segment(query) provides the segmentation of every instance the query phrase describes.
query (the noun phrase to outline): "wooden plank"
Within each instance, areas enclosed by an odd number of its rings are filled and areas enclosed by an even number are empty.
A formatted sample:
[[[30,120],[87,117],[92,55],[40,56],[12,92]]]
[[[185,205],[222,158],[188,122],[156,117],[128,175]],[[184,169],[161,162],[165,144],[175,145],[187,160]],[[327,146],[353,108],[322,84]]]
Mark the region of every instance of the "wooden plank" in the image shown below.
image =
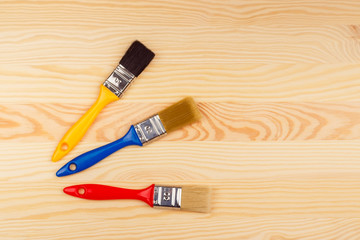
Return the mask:
[[[219,218],[226,218],[231,219],[261,217],[287,217],[291,219],[315,216],[319,218],[330,217],[342,218],[347,217],[357,217],[360,213],[360,192],[354,191],[353,186],[360,184],[360,179],[354,170],[352,174],[336,174],[343,179],[337,181],[333,178],[307,174],[305,170],[298,170],[296,176],[276,177],[254,177],[250,180],[239,179],[223,180],[190,180],[174,181],[164,180],[164,173],[161,181],[153,181],[157,184],[178,185],[190,184],[207,185],[212,187],[213,195],[211,213],[206,214],[179,212],[175,210],[161,209],[153,209],[141,201],[124,200],[94,201],[80,199],[63,194],[62,189],[67,186],[92,182],[88,179],[81,181],[52,179],[47,181],[32,181],[2,182],[0,205],[1,215],[0,220],[39,220],[43,219],[70,220],[92,219],[95,221],[109,219],[138,219],[139,223],[146,222],[155,215],[163,216],[162,220],[176,218],[181,222],[190,216],[196,219],[206,218],[215,220]],[[135,183],[128,178],[127,181],[96,181],[100,184],[138,189],[146,187],[154,182],[149,181],[143,182],[138,181]]]
[[[312,26],[300,26],[288,25],[284,27],[272,26],[255,26],[215,28],[211,26],[185,27],[172,27],[170,31],[168,27],[129,26],[123,27],[118,25],[95,29],[90,25],[80,29],[56,28],[41,25],[33,28],[23,29],[1,29],[3,36],[0,40],[2,46],[2,53],[0,57],[1,64],[63,64],[80,64],[97,65],[104,62],[111,63],[116,63],[133,40],[138,39],[142,41],[157,54],[156,60],[162,64],[175,63],[217,63],[222,62],[233,63],[360,63],[360,51],[358,44],[360,29],[358,25]]]
[[[134,146],[126,148],[110,156],[87,171],[71,176],[72,181],[85,181],[89,182],[108,181],[148,181],[152,182],[163,181],[177,181],[184,180],[188,181],[237,180],[245,180],[257,178],[288,178],[292,179],[301,178],[303,173],[307,176],[333,177],[336,182],[348,176],[358,175],[360,164],[358,157],[360,153],[360,145],[358,140],[345,141],[323,141],[270,142],[199,142],[195,141],[187,142],[171,142],[163,141],[155,142],[143,147]],[[60,181],[67,178],[56,179],[54,174],[61,166],[79,154],[101,145],[103,143],[83,143],[79,145],[67,156],[62,160],[56,163],[50,161],[52,153],[58,142],[51,142],[47,143],[1,144],[0,159],[7,159],[0,162],[0,169],[2,169],[1,181],[19,181],[23,182],[30,181],[49,181],[53,179]]]
[[[45,220],[15,220],[10,222],[4,221],[0,221],[2,228],[0,228],[0,233],[4,236],[3,239],[38,239],[71,240],[75,238],[80,239],[102,239],[106,240],[115,239],[179,239],[179,240],[192,238],[201,239],[294,239],[311,240],[326,239],[349,240],[356,240],[359,234],[359,227],[360,222],[358,218],[299,218],[295,219],[279,218],[275,221],[271,218],[258,217],[256,218],[244,218],[238,217],[237,219],[220,217],[216,219],[210,219],[206,217],[196,217],[192,215],[173,216],[171,219],[166,215],[157,214],[156,217],[160,220],[143,221],[139,222],[137,218],[125,218],[120,215],[113,219],[107,220],[95,219],[84,219],[75,221],[59,220],[43,221]],[[166,224],[162,224],[164,220]]]
[[[259,102],[318,102],[360,101],[360,80],[358,72],[359,64],[257,64],[225,63],[207,64],[203,63],[163,64],[154,61],[132,85],[122,98],[120,103],[114,103],[118,106],[122,106],[128,102],[146,103],[171,102],[183,96],[193,96],[200,102],[242,102],[246,103]],[[74,66],[68,65],[4,65],[0,66],[0,79],[2,83],[2,92],[0,96],[1,103],[51,103],[84,104],[88,106],[94,102],[98,94],[99,87],[115,67],[118,59],[114,59],[109,65],[89,66],[83,64]]]
[[[39,25],[74,28],[81,26],[104,27],[116,25],[120,26],[137,25],[148,27],[161,26],[165,27],[176,26],[207,26],[211,25],[216,27],[233,26],[264,25],[281,25],[285,23],[292,25],[328,25],[360,23],[360,17],[358,13],[360,9],[359,1],[355,0],[317,0],[311,1],[296,0],[292,1],[272,0],[238,1],[206,0],[176,0],[172,1],[160,0],[150,2],[138,0],[120,2],[115,0],[99,1],[95,0],[81,1],[62,0],[58,1],[26,1],[2,1],[2,12],[0,19],[8,24],[19,27]],[[73,26],[75,21],[78,26]]]
[[[345,103],[341,104],[321,103],[235,103],[213,103],[198,103],[203,116],[200,122],[179,130],[165,137],[160,141],[231,141],[235,142],[254,141],[317,140],[348,140],[355,139],[360,140],[360,103]],[[60,139],[70,127],[90,107],[77,104],[9,104],[0,106],[0,142],[8,143],[56,141]],[[130,126],[147,118],[167,107],[170,103],[138,103],[121,102],[112,105],[105,109],[83,139],[83,142],[108,142],[116,140],[124,135]]]

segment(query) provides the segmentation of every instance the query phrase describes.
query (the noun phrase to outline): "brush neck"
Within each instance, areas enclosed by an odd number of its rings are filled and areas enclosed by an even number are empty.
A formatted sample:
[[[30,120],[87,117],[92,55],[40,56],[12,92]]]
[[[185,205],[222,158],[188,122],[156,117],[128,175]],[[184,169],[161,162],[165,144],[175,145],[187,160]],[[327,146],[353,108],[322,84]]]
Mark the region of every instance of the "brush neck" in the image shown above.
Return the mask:
[[[103,84],[106,88],[119,98],[125,91],[128,88],[135,77],[133,74],[120,64],[119,64],[111,74],[105,81]]]
[[[137,135],[139,138],[142,144],[144,144],[149,142],[167,133],[162,123],[158,114],[157,114],[153,116],[135,125],[134,125]]]

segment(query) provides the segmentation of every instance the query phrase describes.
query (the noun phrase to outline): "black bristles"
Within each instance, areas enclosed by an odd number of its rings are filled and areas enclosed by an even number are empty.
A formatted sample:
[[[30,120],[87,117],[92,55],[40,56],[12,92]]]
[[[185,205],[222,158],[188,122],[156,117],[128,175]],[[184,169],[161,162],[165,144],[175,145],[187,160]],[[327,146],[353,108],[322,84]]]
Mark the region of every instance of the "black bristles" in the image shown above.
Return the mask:
[[[120,59],[120,64],[137,77],[140,75],[143,70],[144,70],[154,57],[155,55],[152,51],[145,47],[143,44],[136,40],[132,44],[127,51],[121,60]]]

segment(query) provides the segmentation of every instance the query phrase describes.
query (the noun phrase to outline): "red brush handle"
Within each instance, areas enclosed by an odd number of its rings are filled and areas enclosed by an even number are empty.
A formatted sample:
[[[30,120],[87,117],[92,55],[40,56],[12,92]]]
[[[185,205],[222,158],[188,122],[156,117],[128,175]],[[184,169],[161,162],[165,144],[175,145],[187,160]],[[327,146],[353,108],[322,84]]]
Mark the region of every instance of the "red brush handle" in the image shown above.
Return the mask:
[[[122,199],[134,199],[143,201],[152,207],[153,207],[154,184],[146,188],[137,190],[133,189],[119,188],[105,185],[93,184],[81,184],[67,187],[62,190],[69,195],[85,199],[98,200]]]

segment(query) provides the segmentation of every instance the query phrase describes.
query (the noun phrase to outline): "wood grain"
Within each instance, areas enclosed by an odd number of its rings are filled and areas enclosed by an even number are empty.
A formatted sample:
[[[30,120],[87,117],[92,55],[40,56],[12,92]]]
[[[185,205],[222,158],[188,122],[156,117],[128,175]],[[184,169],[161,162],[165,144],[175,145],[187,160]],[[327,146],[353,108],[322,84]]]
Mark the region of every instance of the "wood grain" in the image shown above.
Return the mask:
[[[360,53],[360,2],[356,0],[296,0],[292,1],[270,0],[220,0],[126,1],[106,0],[8,1],[0,1],[0,233],[1,239],[215,239],[284,240],[355,240],[360,238],[359,222],[360,206],[360,79],[359,75]],[[72,176],[57,178],[54,173],[65,163],[78,155],[122,136],[131,123],[136,123],[185,96],[195,96],[203,116],[202,121],[180,130],[144,147],[129,147],[118,152],[88,170]],[[80,183],[97,183],[124,187],[141,188],[153,183],[209,185],[213,187],[212,210],[210,214],[202,214],[152,209],[138,201],[85,201],[62,194],[62,187]],[[128,46],[134,39],[139,39],[157,54],[155,59],[118,102],[105,108],[83,140],[63,161],[52,163],[50,158],[60,138],[93,102],[97,96],[99,86],[114,68]]]
[[[360,139],[360,103],[296,103],[270,103],[266,104],[254,103],[233,103],[221,102],[219,103],[198,103],[203,118],[200,122],[172,133],[161,140],[168,141],[234,141],[238,142],[253,141],[316,140],[329,140],[336,139],[341,140]],[[61,138],[70,127],[86,111],[89,106],[76,104],[11,104],[1,106],[0,121],[0,142],[36,142],[53,141]],[[135,124],[159,112],[171,104],[159,103],[120,103],[111,105],[103,111],[84,138],[82,142],[108,142],[113,141],[123,136],[129,128],[131,124]]]
[[[348,0],[341,2],[334,0],[321,0],[307,1],[297,0],[289,2],[278,0],[257,0],[249,2],[235,1],[209,0],[200,0],[196,1],[186,0],[177,0],[173,1],[159,0],[151,3],[139,0],[119,2],[115,0],[108,0],[100,2],[95,0],[81,1],[62,0],[58,1],[18,1],[14,3],[10,1],[3,1],[2,5],[3,13],[0,19],[8,23],[12,23],[19,27],[37,25],[54,25],[58,27],[73,27],[74,22],[78,22],[78,26],[86,26],[99,27],[117,23],[123,25],[136,25],[148,27],[160,26],[164,27],[175,26],[205,26],[214,25],[223,27],[236,26],[280,24],[284,24],[284,21],[290,25],[304,25],[347,24],[360,23],[360,18],[357,12],[360,8],[359,2],[355,0]]]
[[[330,217],[357,217],[360,212],[360,193],[353,188],[360,183],[359,171],[360,165],[358,158],[360,151],[360,141],[319,141],[321,142],[277,143],[266,142],[260,143],[234,143],[222,142],[206,143],[196,142],[175,144],[167,142],[155,143],[140,150],[136,148],[123,149],[92,168],[73,176],[56,179],[53,172],[64,163],[53,164],[50,160],[52,144],[25,144],[9,147],[6,153],[1,153],[0,157],[9,156],[7,161],[0,162],[3,173],[0,179],[3,184],[0,192],[2,219],[81,219],[85,218],[100,219],[114,218],[114,210],[128,218],[147,218],[154,214],[153,210],[140,202],[132,201],[84,201],[61,194],[62,187],[79,183],[96,182],[112,185],[139,188],[149,183],[188,184],[207,184],[214,188],[213,210],[208,217],[254,217],[287,216],[291,214],[290,218],[315,216]],[[173,214],[175,218],[179,213],[164,210],[160,215]],[[89,144],[78,149],[81,152],[92,147],[96,144]],[[194,218],[201,217],[197,214],[191,214]],[[149,156],[156,156],[156,159],[149,159]],[[28,169],[33,169],[30,175]],[[42,149],[48,149],[47,153]]]
[[[167,216],[157,215],[158,220],[139,222],[134,219],[124,219],[118,218],[114,219],[93,221],[90,219],[84,219],[69,223],[68,221],[56,220],[49,221],[37,220],[15,220],[10,222],[4,221],[0,221],[3,227],[0,229],[0,233],[7,236],[2,239],[14,239],[26,237],[33,239],[71,239],[75,238],[98,239],[99,234],[103,240],[124,238],[125,239],[184,239],[189,237],[199,239],[254,239],[277,240],[300,239],[309,240],[328,239],[351,240],[356,240],[359,233],[359,218],[353,218],[348,219],[340,218],[300,218],[294,219],[280,218],[275,222],[270,218],[259,217],[249,218],[240,218],[235,220],[231,218],[217,218],[216,220],[207,218],[199,218],[192,222],[187,217],[185,220],[176,218],[167,219]],[[163,221],[167,221],[166,228],[160,224]],[[20,226],[23,231],[16,231]],[[120,228],[122,231],[121,235],[118,234]],[[87,225],[87,230],[82,227]],[[5,232],[4,229],[10,229]]]
[[[173,102],[183,96],[193,96],[200,102],[242,102],[246,103],[253,102],[329,102],[360,101],[360,91],[359,64],[262,64],[222,63],[210,64],[200,63],[162,64],[154,60],[126,92],[120,102],[114,103],[118,106],[132,102],[142,103]],[[110,61],[95,66],[81,65],[16,65],[0,65],[0,78],[2,82],[2,91],[0,98],[2,103],[51,103],[84,104],[88,106],[94,102],[99,92],[99,87],[115,67],[119,58],[117,57]]]
[[[141,181],[186,181],[248,179],[256,176],[261,177],[283,177],[287,179],[300,179],[312,174],[321,176],[334,177],[333,181],[340,181],[338,174],[357,174],[359,169],[358,156],[360,149],[359,141],[342,141],[330,140],[326,141],[267,142],[227,142],[223,141],[205,142],[169,142],[165,141],[155,142],[141,148],[137,146],[126,148],[110,156],[87,171],[67,177],[75,181],[129,181],[134,182]],[[54,178],[56,170],[69,160],[83,152],[101,145],[104,143],[88,143],[80,145],[63,160],[55,164],[49,161],[57,142],[48,143],[36,143],[10,144],[0,153],[1,159],[8,159],[0,162],[3,173],[0,177],[0,180],[5,182],[38,180],[49,181],[62,181],[67,178]],[[28,171],[32,168],[33,174]]]
[[[255,26],[219,28],[213,26],[203,27],[175,27],[167,28],[154,26],[150,28],[146,26],[120,26],[117,21],[115,26],[94,28],[85,27],[78,29],[65,29],[40,26],[35,29],[10,29],[10,34],[6,34],[9,30],[3,28],[4,37],[0,39],[0,44],[4,46],[0,60],[0,64],[70,64],[74,65],[79,64],[97,65],[103,62],[116,63],[132,41],[136,39],[142,40],[157,54],[156,61],[166,64],[171,63],[229,63],[354,63],[358,64],[360,60],[359,37],[360,25],[294,26],[281,27],[275,26]],[[149,38],[149,34],[158,40],[152,44]],[[126,33],[126,37],[117,33]]]
[[[181,220],[191,219],[193,220],[206,218],[210,219],[223,218],[231,219],[261,217],[278,217],[282,218],[290,215],[290,219],[302,218],[317,215],[324,217],[356,217],[360,214],[359,207],[360,194],[353,194],[351,186],[360,183],[360,179],[343,180],[338,183],[329,183],[329,179],[316,177],[303,180],[295,180],[284,183],[284,180],[262,180],[258,179],[235,181],[205,182],[213,187],[213,196],[218,197],[211,203],[212,209],[211,213],[201,215],[189,212],[184,212],[183,216],[179,216],[179,211],[173,211],[151,208],[142,202],[125,200],[99,201],[90,201],[75,199],[62,193],[62,186],[73,184],[73,182],[65,181],[58,183],[44,183],[35,181],[31,184],[24,182],[10,183],[0,192],[6,197],[2,197],[2,215],[1,220],[35,220],[46,219],[50,221],[54,219],[91,219],[95,221],[107,219],[121,219],[152,218],[158,214],[168,219],[177,218]],[[125,182],[103,181],[103,184],[122,187],[141,188],[149,186],[146,182],[136,184]],[[169,184],[189,184],[189,181],[177,181]],[[23,188],[21,195],[18,190]],[[28,202],[25,207],[24,201]],[[57,205],[61,201],[61,206]]]

